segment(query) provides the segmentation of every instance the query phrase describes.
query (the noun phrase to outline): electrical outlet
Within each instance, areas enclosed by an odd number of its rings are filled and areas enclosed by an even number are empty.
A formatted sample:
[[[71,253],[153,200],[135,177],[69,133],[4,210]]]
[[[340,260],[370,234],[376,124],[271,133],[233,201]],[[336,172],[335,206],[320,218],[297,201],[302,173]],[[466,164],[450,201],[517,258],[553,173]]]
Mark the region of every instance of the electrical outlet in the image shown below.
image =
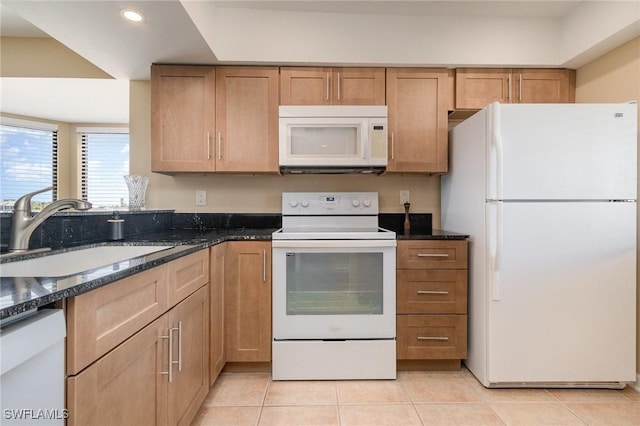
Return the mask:
[[[409,203],[410,201],[410,191],[406,190],[400,190],[400,203],[402,204]]]
[[[207,197],[206,191],[202,190],[197,190],[196,193],[195,198],[195,202],[196,206],[204,206],[207,204],[206,195]]]

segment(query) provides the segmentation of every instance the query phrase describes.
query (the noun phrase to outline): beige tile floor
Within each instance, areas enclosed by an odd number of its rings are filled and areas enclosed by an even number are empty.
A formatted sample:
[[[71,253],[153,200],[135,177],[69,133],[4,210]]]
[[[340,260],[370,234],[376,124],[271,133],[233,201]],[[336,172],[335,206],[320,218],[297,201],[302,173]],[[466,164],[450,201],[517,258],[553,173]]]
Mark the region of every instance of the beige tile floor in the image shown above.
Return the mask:
[[[271,381],[269,373],[223,373],[211,390],[193,424],[198,426],[211,425],[340,425],[344,426],[403,425],[521,425],[525,426],[566,425],[640,426],[640,394],[629,387],[623,390],[516,389],[486,389],[465,369],[453,372],[400,372],[396,381]]]

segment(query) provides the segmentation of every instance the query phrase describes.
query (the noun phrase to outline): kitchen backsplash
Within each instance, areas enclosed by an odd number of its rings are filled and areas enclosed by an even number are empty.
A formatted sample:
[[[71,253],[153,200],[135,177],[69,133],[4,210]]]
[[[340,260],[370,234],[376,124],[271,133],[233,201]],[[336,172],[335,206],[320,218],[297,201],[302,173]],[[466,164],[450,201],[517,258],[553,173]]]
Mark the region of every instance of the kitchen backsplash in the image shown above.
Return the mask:
[[[119,211],[119,219],[124,219],[124,234],[126,239],[141,235],[170,230],[190,229],[203,230],[248,228],[253,229],[277,229],[281,227],[282,219],[280,214],[236,213],[176,213],[171,210],[134,211]],[[109,225],[107,220],[113,218],[113,212],[60,212],[50,217],[34,232],[30,241],[30,248],[34,249],[48,247],[55,249],[107,241],[109,234]],[[428,235],[432,234],[432,213],[412,213],[410,217],[412,234]],[[392,230],[399,234],[403,233],[404,214],[390,213],[380,213],[379,218],[379,226]],[[2,212],[0,216],[0,251],[5,252],[8,246],[11,227],[12,213]]]

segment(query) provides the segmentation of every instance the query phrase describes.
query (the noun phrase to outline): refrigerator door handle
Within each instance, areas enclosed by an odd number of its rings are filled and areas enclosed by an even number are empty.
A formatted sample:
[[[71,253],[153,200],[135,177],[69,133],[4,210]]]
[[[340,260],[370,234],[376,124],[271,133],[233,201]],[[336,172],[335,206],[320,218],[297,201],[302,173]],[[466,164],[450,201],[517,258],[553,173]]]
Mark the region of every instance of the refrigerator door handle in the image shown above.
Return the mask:
[[[502,209],[503,207],[501,202],[491,202],[487,204],[489,208],[488,211],[489,259],[490,261],[488,275],[488,283],[492,301],[499,301],[500,297],[498,275],[500,268],[502,244]]]
[[[489,169],[489,180],[487,190],[487,195],[489,199],[500,200],[503,198],[503,142],[500,127],[500,103],[493,103],[489,109],[488,119],[490,139],[490,149],[488,161]]]

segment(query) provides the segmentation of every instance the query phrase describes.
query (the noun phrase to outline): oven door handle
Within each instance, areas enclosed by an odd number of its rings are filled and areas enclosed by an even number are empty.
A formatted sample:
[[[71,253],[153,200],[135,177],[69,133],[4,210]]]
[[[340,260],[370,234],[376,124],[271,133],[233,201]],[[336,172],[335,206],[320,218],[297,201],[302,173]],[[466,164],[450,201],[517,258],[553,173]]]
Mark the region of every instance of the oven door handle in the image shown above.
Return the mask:
[[[397,245],[396,240],[385,240],[381,239],[379,240],[272,240],[272,247],[275,248],[377,248],[396,247]]]

